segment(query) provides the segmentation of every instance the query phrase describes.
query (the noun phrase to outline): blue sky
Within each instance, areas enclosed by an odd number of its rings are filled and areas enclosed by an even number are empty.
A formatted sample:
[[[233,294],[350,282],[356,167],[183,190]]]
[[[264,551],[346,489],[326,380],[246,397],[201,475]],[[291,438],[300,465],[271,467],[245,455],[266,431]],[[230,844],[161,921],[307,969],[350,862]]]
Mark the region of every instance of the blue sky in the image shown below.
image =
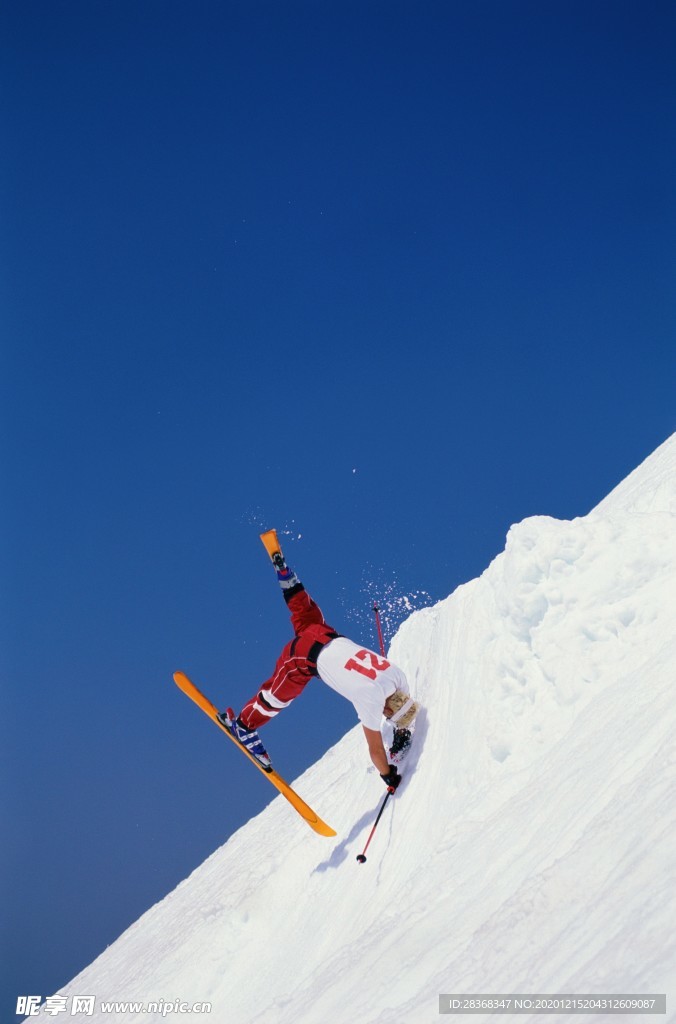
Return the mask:
[[[284,531],[286,554],[336,627],[374,645],[369,598],[385,595],[395,625],[403,596],[436,601],[479,573],[502,548],[508,525],[534,513],[567,518],[585,513],[674,429],[674,9],[667,2],[298,3],[77,2],[4,4],[0,26],[2,168],[0,264],[2,418],[3,815],[11,824],[3,853],[3,990],[12,1014],[17,994],[49,994],[76,973],[270,799],[269,789],[174,686],[171,672],[182,667],[218,704],[242,705],[269,671],[288,634],[286,613],[257,533],[273,525]],[[292,779],[355,723],[352,707],[318,683],[266,731],[265,741],[281,773]]]

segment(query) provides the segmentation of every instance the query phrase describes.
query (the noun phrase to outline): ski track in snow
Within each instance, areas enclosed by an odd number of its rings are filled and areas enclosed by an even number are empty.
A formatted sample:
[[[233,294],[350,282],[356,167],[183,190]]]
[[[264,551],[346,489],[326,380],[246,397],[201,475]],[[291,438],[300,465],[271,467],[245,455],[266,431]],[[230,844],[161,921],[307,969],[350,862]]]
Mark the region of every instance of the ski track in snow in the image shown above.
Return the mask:
[[[423,705],[401,788],[385,811],[363,867],[356,864],[383,795],[382,784],[369,765],[358,726],[294,783],[299,792],[339,832],[335,841],[314,836],[278,797],[61,991],[62,995],[96,993],[98,999],[212,1001],[210,1020],[235,1024],[430,1024],[438,1019],[439,993],[668,993],[668,1021],[676,994],[676,729],[672,666],[676,663],[676,434],[585,517],[567,522],[536,516],[511,528],[505,549],[482,575],[438,604],[411,614],[398,631],[389,652],[408,674],[412,689]],[[160,1021],[172,1015],[98,1013],[69,1020]],[[530,1015],[523,1020],[601,1022],[603,1015]],[[476,1022],[508,1019],[488,1014],[471,1016]]]

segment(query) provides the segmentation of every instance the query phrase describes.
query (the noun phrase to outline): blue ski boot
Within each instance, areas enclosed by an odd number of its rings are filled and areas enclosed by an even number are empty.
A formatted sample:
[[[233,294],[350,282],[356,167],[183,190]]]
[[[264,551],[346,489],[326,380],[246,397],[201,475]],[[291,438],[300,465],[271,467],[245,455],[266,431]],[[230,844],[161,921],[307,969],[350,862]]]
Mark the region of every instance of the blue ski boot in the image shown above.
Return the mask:
[[[217,715],[219,720],[237,741],[261,766],[267,773],[273,770],[271,761],[256,731],[247,729],[236,715],[233,709],[229,708]]]
[[[281,551],[277,551],[270,557],[275,568],[278,580],[282,590],[287,590],[298,585],[299,581],[294,571],[287,565],[284,557]]]

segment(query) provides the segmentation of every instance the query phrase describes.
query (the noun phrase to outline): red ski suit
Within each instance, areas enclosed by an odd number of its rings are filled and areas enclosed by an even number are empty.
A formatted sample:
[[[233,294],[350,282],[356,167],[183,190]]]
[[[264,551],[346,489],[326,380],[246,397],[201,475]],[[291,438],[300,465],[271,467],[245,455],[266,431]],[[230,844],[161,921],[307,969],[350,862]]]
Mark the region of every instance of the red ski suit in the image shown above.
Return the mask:
[[[302,691],[312,677],[317,675],[317,658],[322,648],[339,634],[326,623],[320,609],[301,584],[297,584],[288,592],[283,592],[291,614],[292,625],[296,636],[282,650],[272,675],[244,707],[239,717],[246,728],[257,730],[291,703]]]

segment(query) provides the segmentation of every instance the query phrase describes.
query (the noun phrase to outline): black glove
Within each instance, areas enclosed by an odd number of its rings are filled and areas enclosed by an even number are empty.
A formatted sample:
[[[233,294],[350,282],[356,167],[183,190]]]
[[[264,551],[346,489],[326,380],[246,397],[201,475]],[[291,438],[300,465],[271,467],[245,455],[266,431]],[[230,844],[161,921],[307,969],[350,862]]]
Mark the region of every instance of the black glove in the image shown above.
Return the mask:
[[[396,766],[390,764],[388,774],[381,774],[381,778],[382,778],[389,791],[393,793],[401,782],[402,778],[399,774]]]

